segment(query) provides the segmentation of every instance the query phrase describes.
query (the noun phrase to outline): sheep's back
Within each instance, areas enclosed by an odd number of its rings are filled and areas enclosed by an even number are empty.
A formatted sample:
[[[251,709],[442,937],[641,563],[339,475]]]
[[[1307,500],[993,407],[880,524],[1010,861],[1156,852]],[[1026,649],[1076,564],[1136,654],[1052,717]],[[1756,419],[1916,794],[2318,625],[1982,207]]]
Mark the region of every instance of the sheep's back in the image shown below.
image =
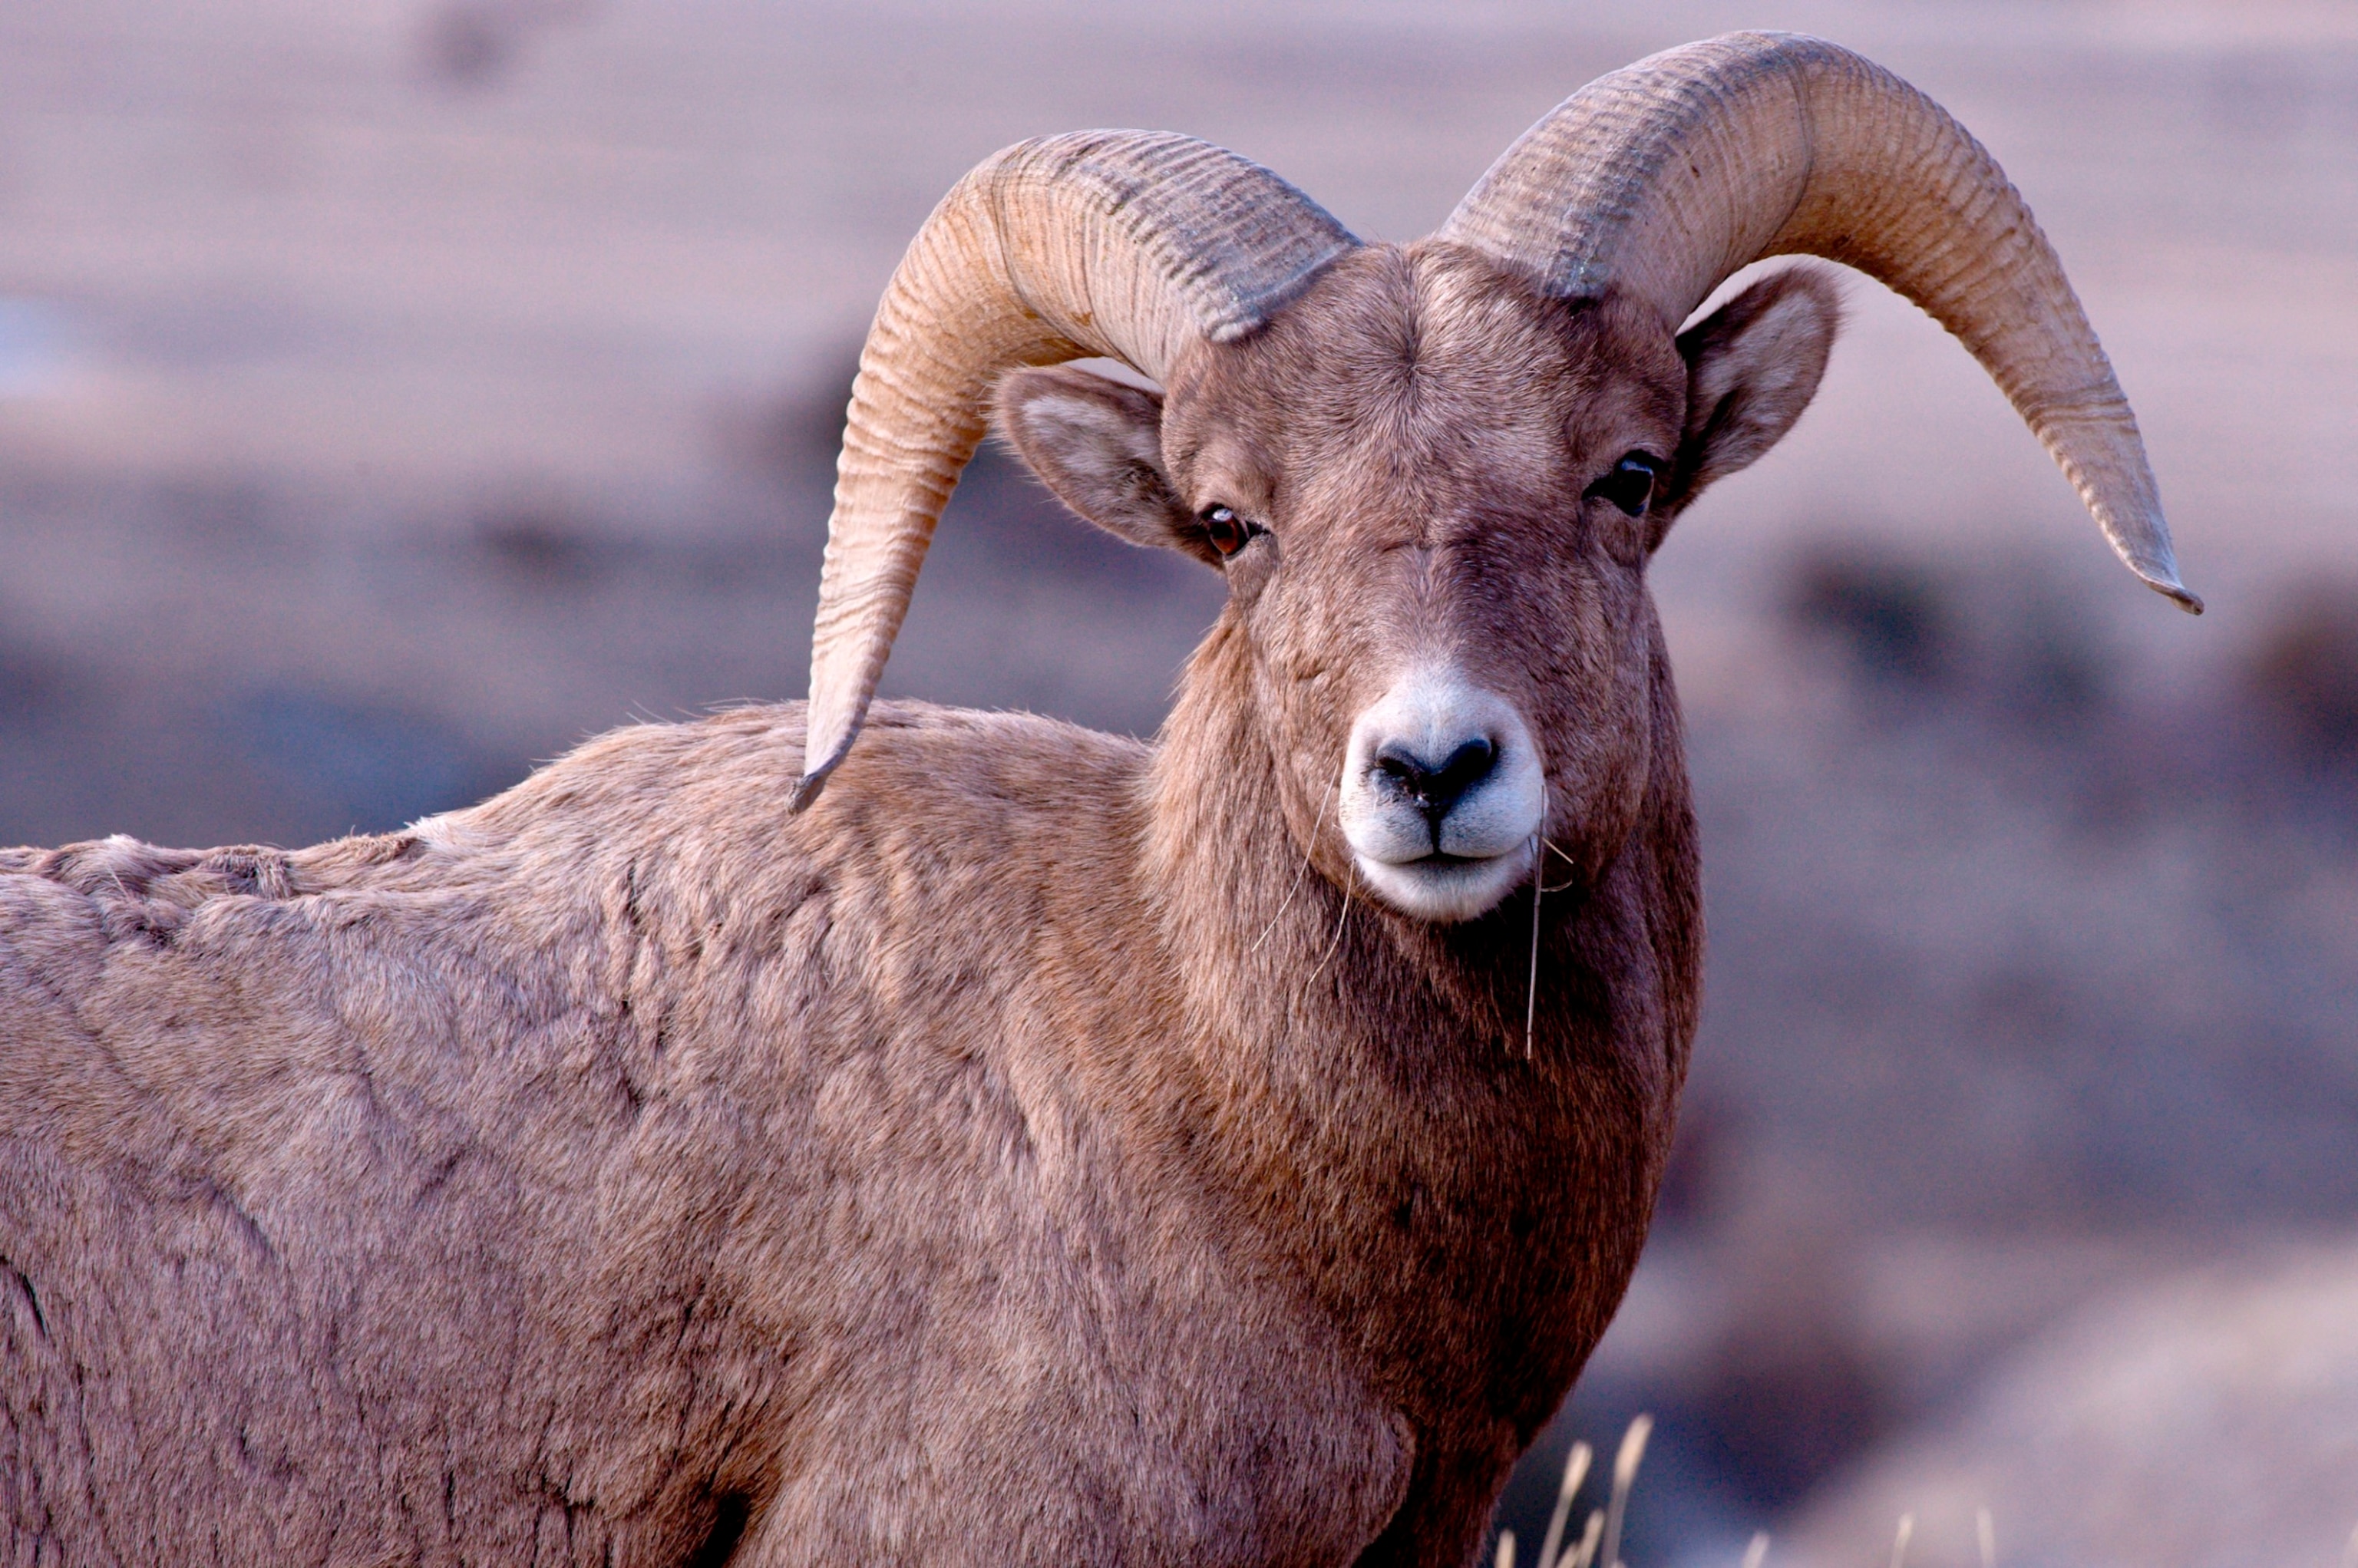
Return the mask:
[[[907,1529],[908,1487],[969,1498],[1000,1470],[1012,1530],[1136,1540],[1173,1523],[1099,1504],[1059,1519],[1042,1497],[1103,1498],[1128,1455],[1090,1439],[1117,1407],[1136,1441],[1167,1461],[1173,1437],[1128,1406],[1141,1383],[1174,1391],[1163,1420],[1217,1451],[1222,1420],[1262,1426],[1301,1412],[1305,1346],[1236,1329],[1235,1357],[1293,1361],[1285,1412],[1255,1407],[1247,1368],[1164,1330],[1200,1314],[1125,1251],[1138,1173],[1081,1098],[1092,1053],[1120,1053],[1163,1024],[1131,879],[1143,747],[1033,719],[888,707],[813,811],[786,811],[801,746],[797,707],[609,734],[478,808],[307,849],[165,850],[123,839],[0,857],[0,1509],[16,1535],[159,1561],[316,1560],[368,1541],[435,1555],[676,1561],[760,1498],[815,1551]],[[1362,1470],[1368,1432],[1311,1399],[1308,1411]],[[1184,1257],[1190,1289],[1235,1292],[1213,1260]],[[1235,1519],[1194,1521],[1244,1551]]]

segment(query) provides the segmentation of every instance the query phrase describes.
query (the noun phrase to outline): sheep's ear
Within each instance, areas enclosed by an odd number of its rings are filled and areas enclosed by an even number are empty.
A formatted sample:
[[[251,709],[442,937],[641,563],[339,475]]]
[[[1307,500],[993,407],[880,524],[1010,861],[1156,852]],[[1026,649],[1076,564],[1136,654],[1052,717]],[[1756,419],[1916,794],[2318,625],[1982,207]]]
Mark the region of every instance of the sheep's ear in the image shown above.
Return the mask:
[[[1803,266],[1787,269],[1758,281],[1676,340],[1688,369],[1688,413],[1672,475],[1657,508],[1665,524],[1711,483],[1754,462],[1783,438],[1801,415],[1817,390],[1841,321],[1840,292],[1833,277],[1822,269]]]
[[[996,395],[999,428],[1030,469],[1065,505],[1084,518],[1137,546],[1177,548],[1217,565],[1203,529],[1174,493],[1164,470],[1161,444],[1162,399],[1159,395],[1071,366],[1020,370],[1001,379]]]

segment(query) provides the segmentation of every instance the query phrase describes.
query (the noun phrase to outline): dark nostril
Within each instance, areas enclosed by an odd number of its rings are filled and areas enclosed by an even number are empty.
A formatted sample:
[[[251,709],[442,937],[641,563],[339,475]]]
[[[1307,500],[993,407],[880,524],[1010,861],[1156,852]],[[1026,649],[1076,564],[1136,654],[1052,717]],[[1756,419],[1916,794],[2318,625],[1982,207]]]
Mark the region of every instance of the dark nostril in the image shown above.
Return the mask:
[[[1436,768],[1402,743],[1391,742],[1379,748],[1374,759],[1377,769],[1413,799],[1427,817],[1437,823],[1468,790],[1487,776],[1496,763],[1497,748],[1487,738],[1476,738],[1459,744]]]
[[[1487,738],[1477,738],[1462,744],[1453,752],[1435,778],[1436,790],[1453,801],[1488,773],[1495,760],[1496,749]]]

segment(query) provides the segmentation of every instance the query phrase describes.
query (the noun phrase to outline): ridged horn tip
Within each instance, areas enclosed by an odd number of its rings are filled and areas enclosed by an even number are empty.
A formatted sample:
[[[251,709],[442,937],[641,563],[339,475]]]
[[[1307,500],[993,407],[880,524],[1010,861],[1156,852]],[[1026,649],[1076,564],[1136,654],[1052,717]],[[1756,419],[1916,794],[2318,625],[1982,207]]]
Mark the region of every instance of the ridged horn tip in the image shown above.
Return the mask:
[[[2139,576],[2156,591],[2171,600],[2190,614],[2200,615],[2204,612],[2205,605],[2201,598],[2173,578],[2166,579],[2140,571]]]
[[[789,815],[798,815],[807,809],[818,797],[828,779],[848,755],[860,731],[860,724],[856,719],[835,739],[806,730],[804,769],[797,780],[789,803]],[[860,718],[865,718],[864,704]]]
[[[816,800],[823,789],[832,767],[801,774],[790,798],[788,808],[790,815],[799,815],[807,809]]]
[[[2204,600],[2183,584],[2169,527],[2157,501],[2151,499],[2152,475],[2140,465],[2131,481],[2147,492],[2146,504],[2115,508],[2102,490],[2091,484],[2082,489],[2083,498],[2121,562],[2148,588],[2172,600],[2191,615],[2203,613]],[[2074,466],[2073,477],[2076,487],[2090,476]],[[2141,438],[2132,435],[2137,455],[2142,456]],[[2134,520],[2124,527],[2124,516]]]

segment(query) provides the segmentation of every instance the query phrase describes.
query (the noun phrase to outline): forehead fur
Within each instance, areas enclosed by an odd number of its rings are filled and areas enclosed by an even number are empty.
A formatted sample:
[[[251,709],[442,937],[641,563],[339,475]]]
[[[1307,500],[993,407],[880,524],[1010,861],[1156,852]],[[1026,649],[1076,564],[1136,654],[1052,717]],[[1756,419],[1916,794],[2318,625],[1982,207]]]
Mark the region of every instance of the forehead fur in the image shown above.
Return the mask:
[[[1323,482],[1408,489],[1448,511],[1466,503],[1469,486],[1488,504],[1558,498],[1633,448],[1669,456],[1683,413],[1686,376],[1670,333],[1649,308],[1616,298],[1570,305],[1541,296],[1522,276],[1464,247],[1432,240],[1409,246],[1372,245],[1342,259],[1255,339],[1194,357],[1174,379],[1165,453],[1183,486],[1243,492],[1222,498],[1286,513],[1312,502]]]

